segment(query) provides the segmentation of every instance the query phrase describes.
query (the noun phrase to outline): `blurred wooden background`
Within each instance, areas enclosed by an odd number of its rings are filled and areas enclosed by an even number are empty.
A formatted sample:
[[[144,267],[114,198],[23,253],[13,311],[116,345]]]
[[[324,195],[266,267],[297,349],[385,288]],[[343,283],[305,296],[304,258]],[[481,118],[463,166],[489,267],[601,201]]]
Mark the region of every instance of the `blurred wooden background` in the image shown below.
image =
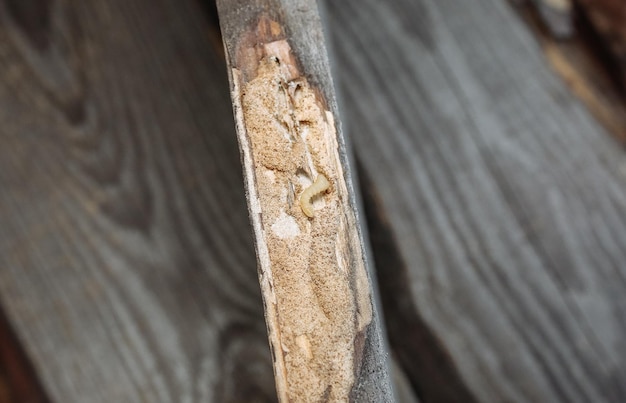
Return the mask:
[[[400,398],[407,402],[626,402],[626,118],[624,100],[626,6],[618,0],[589,1],[419,0],[330,0],[323,4],[345,125],[355,154]],[[222,51],[213,5],[197,0],[0,0],[0,303],[0,402],[270,402],[275,393]]]

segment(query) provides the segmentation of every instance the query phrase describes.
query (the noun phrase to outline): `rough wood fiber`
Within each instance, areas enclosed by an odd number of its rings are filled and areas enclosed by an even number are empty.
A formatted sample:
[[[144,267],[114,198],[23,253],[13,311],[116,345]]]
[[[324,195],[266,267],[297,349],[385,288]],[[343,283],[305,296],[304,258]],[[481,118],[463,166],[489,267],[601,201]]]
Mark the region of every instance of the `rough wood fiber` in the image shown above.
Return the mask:
[[[7,312],[54,401],[108,402],[271,401],[273,383],[241,181],[226,85],[213,78],[226,73],[205,47],[206,26],[196,5],[185,1],[3,1],[0,7],[0,290]],[[550,72],[535,42],[503,3],[495,0],[459,1],[359,1],[329,3],[346,109],[377,214],[380,279],[387,299],[390,331],[397,356],[424,401],[624,401],[624,257],[624,155]],[[296,29],[295,41],[322,41],[317,30],[308,35]],[[314,46],[301,63],[318,72]],[[330,83],[308,73],[309,82],[322,89]]]
[[[443,391],[481,402],[622,402],[626,400],[626,261],[626,156],[616,141],[602,129],[550,69],[539,46],[506,3],[499,0],[476,0],[469,6],[464,0],[327,1],[337,60],[336,64],[351,136],[368,181],[367,190],[375,193],[395,251],[395,259],[377,264],[383,294],[394,289],[394,310],[387,310],[391,345],[423,401],[469,401],[451,398]],[[389,273],[403,273],[405,281]]]
[[[218,7],[229,66],[233,101],[246,182],[251,221],[253,225],[259,263],[259,273],[279,398],[283,401],[392,401],[386,364],[386,353],[373,307],[374,302],[365,263],[362,239],[359,231],[345,152],[335,117],[334,97],[316,5],[313,1],[223,2]],[[313,200],[312,212],[307,203],[308,197],[327,187],[322,178],[328,178],[329,188]]]
[[[247,83],[237,95],[241,96],[241,110],[254,166],[254,189],[258,211],[253,206],[253,214],[260,214],[261,234],[265,246],[260,246],[261,278],[262,289],[267,292],[266,305],[275,305],[274,317],[268,314],[270,332],[275,333],[275,355],[282,366],[276,375],[285,381],[289,401],[346,400],[354,383],[356,350],[363,343],[354,341],[372,320],[368,282],[362,260],[353,274],[350,268],[356,265],[352,260],[349,240],[345,239],[347,217],[341,210],[341,200],[348,196],[335,186],[314,205],[309,217],[296,195],[308,193],[314,178],[329,176],[336,184],[342,174],[337,160],[331,159],[337,147],[332,115],[327,116],[305,80],[296,83],[283,75],[282,68],[288,61],[268,57],[262,60],[256,77]],[[351,288],[353,282],[362,295],[353,295]]]
[[[4,307],[53,402],[258,402],[276,399],[240,166],[223,60],[211,51],[206,36],[208,29],[197,1],[161,0],[2,0],[0,4],[0,294]]]

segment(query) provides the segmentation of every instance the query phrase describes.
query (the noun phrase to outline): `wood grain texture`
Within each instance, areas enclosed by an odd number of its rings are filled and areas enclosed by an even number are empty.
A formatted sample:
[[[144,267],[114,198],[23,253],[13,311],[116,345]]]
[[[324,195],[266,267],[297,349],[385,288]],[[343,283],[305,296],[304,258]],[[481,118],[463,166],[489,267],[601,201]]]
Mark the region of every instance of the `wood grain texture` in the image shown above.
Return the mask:
[[[0,10],[0,297],[53,402],[272,401],[274,389],[226,82],[222,62],[206,48],[207,27],[195,2],[167,0],[111,0],[92,2],[73,0],[2,0]],[[623,152],[554,76],[527,30],[502,1],[422,0],[355,0],[327,3],[348,127],[362,164],[383,295],[393,350],[424,402],[574,401],[621,402],[626,399],[625,280],[625,160]],[[319,55],[308,53],[301,55],[314,83]],[[299,30],[294,41],[307,39]]]
[[[223,61],[209,47],[205,17],[196,1],[158,0],[0,0],[0,255],[0,297],[52,402],[258,402],[276,400],[245,199]]]
[[[626,398],[626,264],[626,159],[623,149],[592,118],[549,67],[537,43],[506,3],[498,0],[476,0],[469,6],[462,0],[327,1],[337,59],[336,68],[344,97],[348,128],[367,179],[364,183],[374,195],[396,258],[376,264],[384,296],[386,276],[402,286],[394,297],[396,310],[385,310],[390,322],[392,348],[425,402],[458,401],[430,383],[439,376],[459,396],[482,402],[566,401],[571,402],[623,402]],[[405,274],[404,283],[396,278],[398,272]],[[422,346],[413,344],[421,333]]]
[[[365,401],[388,402],[393,400],[387,363],[387,354],[365,258],[365,249],[357,217],[355,194],[352,186],[350,168],[339,120],[320,19],[315,1],[217,1],[225,48],[251,220],[254,231],[259,267],[259,279],[263,296],[279,401]],[[321,196],[325,204],[315,210],[292,203],[307,194],[307,188],[327,175],[328,194]]]

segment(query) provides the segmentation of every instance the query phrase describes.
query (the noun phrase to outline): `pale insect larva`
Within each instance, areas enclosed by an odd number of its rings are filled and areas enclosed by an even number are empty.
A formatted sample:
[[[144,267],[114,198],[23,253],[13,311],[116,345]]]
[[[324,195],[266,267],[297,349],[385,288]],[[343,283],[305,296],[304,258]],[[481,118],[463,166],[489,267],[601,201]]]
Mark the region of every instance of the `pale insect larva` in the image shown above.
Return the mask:
[[[311,203],[311,198],[317,194],[326,191],[330,187],[330,183],[326,177],[322,174],[319,174],[316,179],[314,183],[309,187],[303,191],[300,197],[300,205],[302,210],[306,216],[310,218],[314,217],[314,211],[313,207]]]

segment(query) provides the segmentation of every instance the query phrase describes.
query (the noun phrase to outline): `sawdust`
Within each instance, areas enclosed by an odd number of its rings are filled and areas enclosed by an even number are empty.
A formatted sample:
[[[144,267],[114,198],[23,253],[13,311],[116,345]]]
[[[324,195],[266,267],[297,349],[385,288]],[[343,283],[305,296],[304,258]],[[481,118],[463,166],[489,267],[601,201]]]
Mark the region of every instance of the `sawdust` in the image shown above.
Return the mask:
[[[355,357],[360,355],[355,342],[372,317],[369,286],[356,233],[353,213],[348,204],[348,194],[339,158],[335,126],[330,113],[325,110],[305,78],[293,73],[298,69],[285,55],[289,53],[289,44],[282,40],[266,44],[265,53],[257,66],[256,77],[244,84],[234,86],[240,93],[240,114],[252,154],[248,157],[253,166],[254,187],[248,183],[251,206],[253,222],[259,220],[255,227],[263,287],[270,335],[276,359],[285,373],[276,375],[285,378],[288,400],[307,402],[330,401],[347,401],[355,379]],[[330,188],[311,199],[315,217],[306,217],[298,201],[301,194],[321,173],[331,182]],[[233,77],[241,79],[241,75],[234,71]]]

